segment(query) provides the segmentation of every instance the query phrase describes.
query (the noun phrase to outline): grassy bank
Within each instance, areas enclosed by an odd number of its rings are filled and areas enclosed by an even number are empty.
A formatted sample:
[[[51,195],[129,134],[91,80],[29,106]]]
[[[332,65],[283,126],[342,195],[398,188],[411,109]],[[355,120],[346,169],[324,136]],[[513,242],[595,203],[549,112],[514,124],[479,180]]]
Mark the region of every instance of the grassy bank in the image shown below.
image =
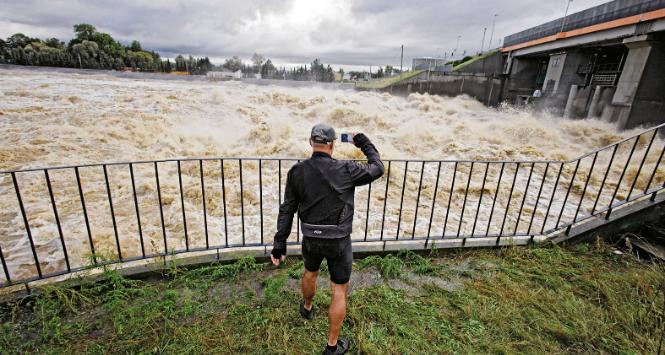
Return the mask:
[[[587,352],[628,353],[657,353],[665,323],[663,290],[665,277],[660,266],[640,262],[627,255],[616,256],[602,245],[594,247],[581,246],[571,250],[557,247],[462,251],[422,257],[411,253],[368,258],[355,262],[347,320],[342,333],[352,339],[352,353],[494,353],[515,352],[538,353]],[[327,330],[325,310],[330,298],[324,274],[314,303],[318,313],[313,321],[304,321],[297,313],[299,277],[303,269],[302,262],[290,257],[286,266],[279,269],[247,259],[228,265],[215,265],[188,270],[175,267],[150,280],[131,280],[110,272],[105,282],[88,284],[76,289],[52,287],[44,294],[3,306],[0,334],[1,353],[128,353],[151,352],[178,353],[313,353],[321,350]]]
[[[424,70],[414,70],[399,74],[399,75],[366,81],[359,81],[356,83],[356,87],[364,89],[382,89],[398,83],[416,76],[424,72]]]

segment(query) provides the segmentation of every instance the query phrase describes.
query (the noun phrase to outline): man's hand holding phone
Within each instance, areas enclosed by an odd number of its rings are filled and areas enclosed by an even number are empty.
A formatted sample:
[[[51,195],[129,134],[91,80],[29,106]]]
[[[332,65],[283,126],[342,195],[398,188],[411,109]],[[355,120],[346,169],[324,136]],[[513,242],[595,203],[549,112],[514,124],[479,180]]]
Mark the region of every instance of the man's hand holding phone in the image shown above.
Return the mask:
[[[349,143],[354,144],[354,137],[360,132],[354,132],[350,133],[343,133],[339,136],[341,136],[341,141],[345,143]]]

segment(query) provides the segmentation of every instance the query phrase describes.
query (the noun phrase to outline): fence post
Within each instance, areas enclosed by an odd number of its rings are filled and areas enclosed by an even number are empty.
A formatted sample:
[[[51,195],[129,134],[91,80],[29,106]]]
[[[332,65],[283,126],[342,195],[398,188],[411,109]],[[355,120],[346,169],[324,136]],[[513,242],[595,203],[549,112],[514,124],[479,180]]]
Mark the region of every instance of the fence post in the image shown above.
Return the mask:
[[[27,217],[24,207],[18,184],[16,177],[16,173],[12,172],[11,174],[16,194],[18,200],[21,213],[29,241],[39,278],[42,279],[42,272],[39,260],[37,254],[32,234]]]

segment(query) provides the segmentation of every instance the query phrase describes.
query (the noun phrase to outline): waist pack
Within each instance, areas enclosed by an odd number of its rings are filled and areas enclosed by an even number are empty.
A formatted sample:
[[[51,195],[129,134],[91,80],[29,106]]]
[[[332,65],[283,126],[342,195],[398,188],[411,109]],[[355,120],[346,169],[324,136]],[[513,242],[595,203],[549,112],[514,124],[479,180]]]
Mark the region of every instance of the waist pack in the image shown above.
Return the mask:
[[[319,225],[306,223],[301,221],[301,229],[304,236],[315,238],[328,239],[336,239],[343,238],[351,234],[350,228],[346,228],[342,225]]]

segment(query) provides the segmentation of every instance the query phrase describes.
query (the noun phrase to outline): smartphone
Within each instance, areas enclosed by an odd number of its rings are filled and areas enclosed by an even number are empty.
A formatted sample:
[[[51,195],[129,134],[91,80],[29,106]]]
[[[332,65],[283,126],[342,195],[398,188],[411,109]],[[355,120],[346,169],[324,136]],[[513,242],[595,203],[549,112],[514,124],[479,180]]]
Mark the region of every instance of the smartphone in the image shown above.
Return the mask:
[[[353,143],[353,134],[349,133],[342,133],[341,136],[341,141],[347,143]]]

